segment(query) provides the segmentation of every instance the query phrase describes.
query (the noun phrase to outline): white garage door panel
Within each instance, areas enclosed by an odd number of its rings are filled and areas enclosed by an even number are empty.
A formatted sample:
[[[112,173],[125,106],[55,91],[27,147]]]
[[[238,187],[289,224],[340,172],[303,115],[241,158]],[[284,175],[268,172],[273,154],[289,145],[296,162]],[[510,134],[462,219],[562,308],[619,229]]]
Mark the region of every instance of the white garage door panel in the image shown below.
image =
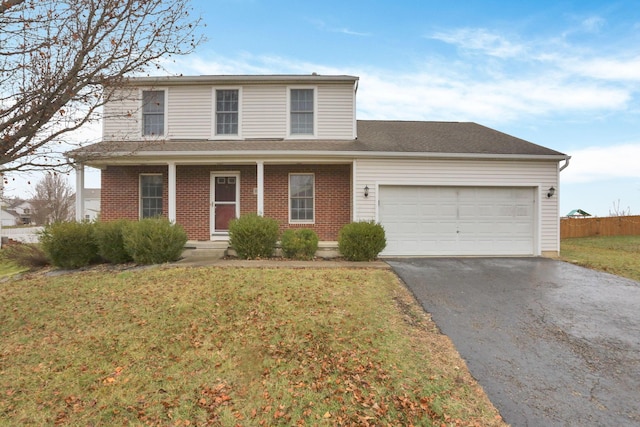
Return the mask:
[[[387,246],[382,255],[534,255],[534,188],[471,187],[380,186],[379,193],[379,219],[386,231]]]

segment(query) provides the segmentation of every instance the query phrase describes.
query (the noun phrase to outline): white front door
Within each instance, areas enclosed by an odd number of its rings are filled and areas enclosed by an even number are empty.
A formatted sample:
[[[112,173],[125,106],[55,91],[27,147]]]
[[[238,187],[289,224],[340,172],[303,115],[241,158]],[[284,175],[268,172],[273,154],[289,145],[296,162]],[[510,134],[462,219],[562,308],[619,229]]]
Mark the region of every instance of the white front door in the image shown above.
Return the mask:
[[[217,172],[212,174],[211,179],[211,215],[210,226],[212,237],[223,235],[227,235],[229,230],[229,222],[233,219],[238,217],[240,212],[239,201],[240,187],[239,182],[240,174],[233,172]]]

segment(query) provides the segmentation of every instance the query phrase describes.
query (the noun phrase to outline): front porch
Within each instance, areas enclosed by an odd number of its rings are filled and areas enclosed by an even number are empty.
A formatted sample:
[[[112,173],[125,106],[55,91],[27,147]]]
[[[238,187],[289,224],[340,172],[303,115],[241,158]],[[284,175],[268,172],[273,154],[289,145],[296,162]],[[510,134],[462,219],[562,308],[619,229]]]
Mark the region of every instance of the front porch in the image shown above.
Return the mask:
[[[121,164],[106,164],[101,167],[101,221],[108,221],[122,218],[136,220],[154,214],[164,216],[183,227],[191,243],[189,249],[228,251],[224,247],[228,239],[228,225],[230,220],[244,214],[253,213],[274,219],[279,223],[280,233],[290,228],[308,228],[314,230],[323,244],[322,254],[334,253],[340,228],[352,221],[355,202],[352,187],[354,166],[352,161],[304,161],[300,159],[285,161],[248,161],[236,159],[218,163],[198,164],[167,162],[163,164]],[[77,186],[82,189],[82,168],[79,166]]]

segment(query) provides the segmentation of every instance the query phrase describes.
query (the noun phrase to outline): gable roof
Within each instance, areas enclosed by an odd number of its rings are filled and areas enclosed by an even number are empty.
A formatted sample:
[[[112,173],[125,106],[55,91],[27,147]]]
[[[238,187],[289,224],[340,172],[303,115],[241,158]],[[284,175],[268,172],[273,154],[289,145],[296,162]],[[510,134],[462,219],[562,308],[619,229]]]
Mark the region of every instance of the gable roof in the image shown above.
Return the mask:
[[[69,152],[68,156],[82,161],[126,156],[143,157],[154,157],[233,156],[270,155],[333,156],[364,156],[425,157],[532,158],[560,160],[568,158],[565,154],[512,136],[472,122],[389,121],[371,120],[357,120],[358,135],[356,139],[344,140],[307,139],[303,140],[279,139],[211,140],[181,140],[102,142]]]

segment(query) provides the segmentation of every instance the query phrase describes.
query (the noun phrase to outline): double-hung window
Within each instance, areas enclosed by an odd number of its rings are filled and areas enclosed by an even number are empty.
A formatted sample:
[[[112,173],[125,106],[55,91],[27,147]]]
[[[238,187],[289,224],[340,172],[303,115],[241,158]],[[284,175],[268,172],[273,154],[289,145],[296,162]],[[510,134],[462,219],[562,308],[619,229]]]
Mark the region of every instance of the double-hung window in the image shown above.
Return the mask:
[[[234,89],[215,90],[216,101],[215,106],[216,136],[225,135],[238,135],[239,117],[239,90]]]
[[[290,135],[314,135],[314,89],[290,89]]]
[[[149,218],[163,215],[162,204],[163,206],[163,176],[160,174],[142,174],[140,177],[140,218]]]
[[[314,174],[289,174],[290,222],[295,222],[314,223]]]
[[[149,90],[142,92],[142,132],[143,136],[164,136],[165,120],[165,90]]]

